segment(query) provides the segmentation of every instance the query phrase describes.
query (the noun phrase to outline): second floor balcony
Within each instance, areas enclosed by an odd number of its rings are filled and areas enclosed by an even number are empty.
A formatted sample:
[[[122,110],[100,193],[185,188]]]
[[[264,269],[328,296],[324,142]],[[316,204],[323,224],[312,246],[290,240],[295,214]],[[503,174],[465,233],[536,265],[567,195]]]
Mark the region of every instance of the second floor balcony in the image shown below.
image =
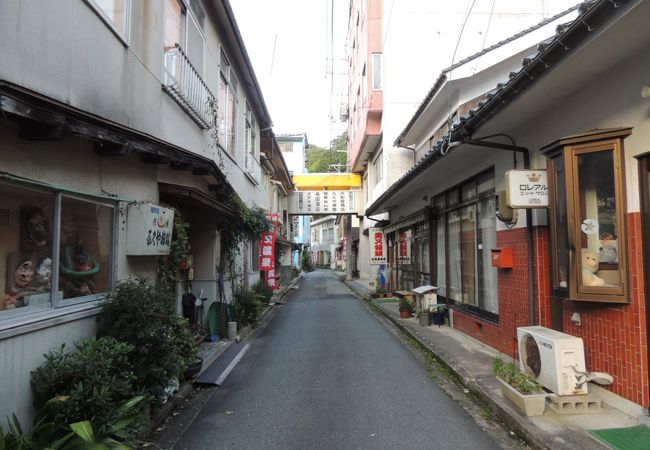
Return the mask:
[[[164,65],[163,90],[171,96],[192,119],[203,129],[210,129],[213,116],[216,112],[216,102],[215,98],[180,46],[177,44],[165,52]]]

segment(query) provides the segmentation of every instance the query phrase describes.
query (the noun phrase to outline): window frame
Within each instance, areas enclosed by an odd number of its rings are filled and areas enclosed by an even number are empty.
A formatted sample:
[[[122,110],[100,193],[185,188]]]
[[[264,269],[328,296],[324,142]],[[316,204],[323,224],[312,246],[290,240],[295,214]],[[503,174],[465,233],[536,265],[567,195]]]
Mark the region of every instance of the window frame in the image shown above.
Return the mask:
[[[49,325],[42,325],[63,315],[72,314],[83,309],[97,307],[97,302],[106,298],[116,283],[118,246],[117,240],[121,205],[119,201],[99,196],[87,195],[66,190],[59,190],[50,186],[44,186],[39,183],[26,182],[22,183],[0,182],[0,186],[4,186],[52,194],[52,216],[50,252],[52,261],[51,283],[49,293],[49,307],[33,309],[29,307],[0,311],[0,339],[4,336],[11,336]],[[110,263],[107,267],[108,272],[107,277],[107,291],[84,296],[68,298],[59,297],[60,285],[60,257],[62,208],[64,198],[85,202],[106,207],[111,209]],[[22,328],[29,325],[29,329]]]
[[[220,83],[223,83],[224,87],[223,91],[224,95],[222,100],[221,95],[222,89],[219,87],[218,102],[218,109],[223,119],[223,133],[219,132],[219,136],[224,138],[219,140],[218,145],[229,155],[233,158],[236,158],[237,136],[237,120],[239,99],[237,91],[239,84],[231,64],[223,49],[221,48],[219,69],[220,77]],[[232,97],[234,101],[234,110],[231,119],[228,108]],[[232,144],[229,138],[229,130],[232,126]],[[231,124],[230,119],[235,122]]]
[[[627,198],[625,186],[624,150],[623,141],[631,132],[630,128],[615,130],[602,130],[559,140],[543,148],[541,152],[547,156],[547,165],[550,175],[550,244],[551,279],[553,295],[570,301],[625,304],[630,303],[630,275],[627,248],[628,243],[626,214],[627,210]],[[582,286],[580,249],[582,248],[581,240],[581,198],[578,160],[580,156],[600,152],[612,152],[615,196],[618,250],[618,267],[620,286]],[[568,244],[568,287],[560,287],[556,281],[559,259],[557,253],[558,245],[558,234],[566,231]],[[558,209],[558,198],[565,194],[566,202],[567,230],[559,229],[557,225]],[[564,165],[565,193],[558,192],[556,164],[556,158],[561,158]]]
[[[374,185],[376,186],[382,181],[384,177],[383,170],[383,150],[382,148],[374,159],[372,163],[373,167],[373,171]]]
[[[442,263],[444,267],[443,273],[445,290],[444,294],[438,293],[439,298],[443,299],[455,308],[493,323],[499,323],[500,301],[498,294],[496,298],[496,313],[483,308],[486,298],[482,297],[482,286],[485,282],[482,278],[483,274],[479,272],[477,268],[481,267],[478,254],[475,247],[473,263],[476,269],[474,275],[475,305],[462,301],[464,289],[463,281],[464,275],[462,265],[458,274],[460,286],[454,286],[451,281],[452,273],[450,262],[450,234],[449,225],[452,212],[456,212],[460,217],[464,208],[473,206],[476,217],[474,227],[475,245],[482,243],[478,216],[481,201],[492,198],[496,199],[496,179],[495,168],[491,167],[451,187],[432,196],[431,204],[433,217],[432,222],[435,228],[434,233],[438,234],[438,225],[442,223],[444,238],[444,254],[438,255],[437,237],[433,241],[434,246],[431,250],[434,255],[435,267],[430,267],[430,278],[435,285],[440,285],[438,266]],[[463,188],[473,184],[476,195],[466,199],[461,199]],[[492,186],[479,191],[479,182],[488,179],[492,179]],[[459,288],[460,300],[452,298],[452,292],[451,291]],[[462,242],[460,248],[461,260],[463,255]],[[498,274],[496,284],[498,292]],[[483,247],[482,251],[490,250]]]
[[[125,9],[125,13],[124,34],[117,28],[117,24],[113,21],[99,4],[94,0],[84,0],[85,2],[105,24],[111,31],[122,43],[126,47],[130,46],[131,9],[132,1],[130,0],[123,0],[126,2]]]
[[[383,91],[382,74],[383,76],[382,70],[383,54],[378,52],[371,54],[372,68],[372,91]],[[377,72],[377,64],[378,66],[378,77],[376,78],[375,76]]]

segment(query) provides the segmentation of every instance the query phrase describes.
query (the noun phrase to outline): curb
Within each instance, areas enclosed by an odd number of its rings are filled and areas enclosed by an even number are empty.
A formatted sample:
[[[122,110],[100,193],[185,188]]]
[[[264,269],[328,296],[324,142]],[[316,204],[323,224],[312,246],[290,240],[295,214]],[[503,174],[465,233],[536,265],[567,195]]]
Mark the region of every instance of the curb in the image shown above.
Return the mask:
[[[253,327],[249,324],[238,331],[242,341],[246,339],[251,335],[256,334],[255,331],[263,325],[266,320],[266,318],[277,305],[268,305],[261,313],[258,319],[258,323]],[[209,358],[205,358],[202,368],[197,377],[205,371],[210,364],[211,364],[232,345],[232,341],[228,341],[228,343],[213,354]],[[294,286],[302,279],[302,275],[300,275],[295,278],[275,295],[276,299],[281,300],[288,295],[288,293],[291,289]]]
[[[164,411],[157,415],[155,419],[152,418],[151,423],[156,422],[155,426],[152,425],[147,428],[147,432],[140,437],[146,439],[153,437],[157,428],[168,419],[183,401],[193,397],[195,390],[191,382],[182,383],[178,393],[165,405]],[[260,315],[257,323],[253,328],[249,325],[240,330],[241,341],[254,338],[257,334],[263,330],[273,317],[277,309],[275,305],[269,305]],[[216,388],[202,398],[203,404],[189,413],[193,416],[189,422],[177,432],[174,439],[171,439],[168,443],[172,449],[189,426],[216,389]],[[196,378],[197,378],[233,344],[233,341],[228,341],[227,345],[225,345],[205,359],[202,367]],[[303,277],[300,275],[276,294],[276,299],[284,299],[292,289]],[[161,448],[156,445],[156,448]]]
[[[464,386],[491,409],[493,413],[529,445],[536,450],[552,450],[560,447],[549,446],[542,441],[524,426],[521,421],[512,415],[497,402],[495,402],[490,392],[485,391],[473,378],[463,373],[458,371],[453,367],[439,354],[431,348],[414,333],[379,306],[371,301],[373,300],[358,288],[347,281],[348,280],[342,280],[356,295],[359,299],[364,301],[374,312],[379,314],[388,320],[402,332],[415,342],[418,347],[433,357],[437,362],[443,366]]]

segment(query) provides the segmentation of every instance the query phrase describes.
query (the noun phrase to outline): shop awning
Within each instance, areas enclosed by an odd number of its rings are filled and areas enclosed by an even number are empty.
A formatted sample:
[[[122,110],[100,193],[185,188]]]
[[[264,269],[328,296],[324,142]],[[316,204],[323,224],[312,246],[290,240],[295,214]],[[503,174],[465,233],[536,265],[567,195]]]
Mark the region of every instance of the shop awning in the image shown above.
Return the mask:
[[[297,249],[300,247],[296,243],[281,236],[277,235],[276,238],[276,244],[280,246],[289,247],[293,249]]]
[[[426,220],[425,210],[422,210],[397,222],[393,224],[390,224],[382,228],[385,234],[417,224]]]
[[[192,207],[199,209],[211,209],[235,218],[236,213],[231,209],[205,193],[195,188],[186,186],[163,183],[158,183],[160,199],[166,202]]]

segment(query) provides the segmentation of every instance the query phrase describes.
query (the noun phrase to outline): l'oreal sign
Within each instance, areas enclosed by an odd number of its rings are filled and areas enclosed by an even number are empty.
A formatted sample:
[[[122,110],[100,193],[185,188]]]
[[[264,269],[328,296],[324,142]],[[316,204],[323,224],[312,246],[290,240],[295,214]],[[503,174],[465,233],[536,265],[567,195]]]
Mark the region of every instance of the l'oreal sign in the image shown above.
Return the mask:
[[[510,170],[505,173],[506,195],[506,205],[513,209],[522,208],[547,208],[549,204],[548,178],[546,170]]]

